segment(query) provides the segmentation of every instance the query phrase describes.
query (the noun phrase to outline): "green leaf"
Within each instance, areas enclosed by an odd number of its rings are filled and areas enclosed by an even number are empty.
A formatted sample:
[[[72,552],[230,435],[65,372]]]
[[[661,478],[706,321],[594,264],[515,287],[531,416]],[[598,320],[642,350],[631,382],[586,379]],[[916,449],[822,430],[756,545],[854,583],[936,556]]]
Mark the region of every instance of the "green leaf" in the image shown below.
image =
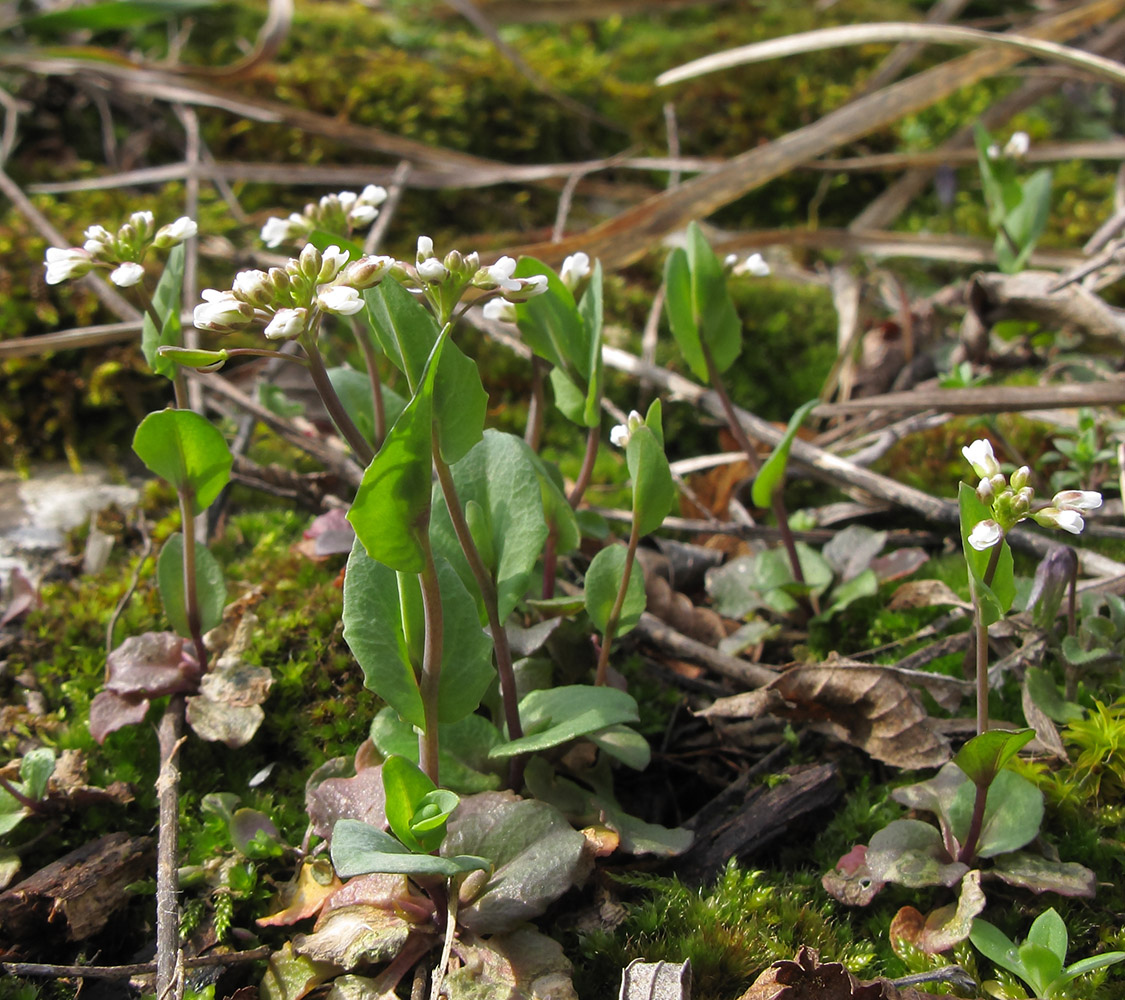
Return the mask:
[[[819,403],[819,399],[813,399],[802,405],[791,417],[785,433],[761,468],[752,486],[751,499],[756,506],[766,508],[771,506],[773,494],[780,487],[784,480],[788,458],[792,443],[806,415]]]
[[[1010,608],[1015,596],[1015,585],[1012,553],[1006,541],[1001,541],[1002,549],[991,586],[983,581],[991,555],[991,550],[978,551],[969,544],[968,537],[978,522],[991,518],[991,511],[978,497],[974,488],[963,482],[959,486],[960,520],[963,550],[975,595],[981,606],[983,620],[986,626],[998,621]]]
[[[643,735],[630,727],[623,725],[615,725],[589,734],[588,738],[603,751],[633,769],[640,771],[646,769],[651,760],[651,747]]]
[[[601,400],[604,382],[604,370],[602,353],[603,303],[602,297],[603,277],[600,261],[594,260],[591,277],[584,294],[578,306],[588,344],[589,358],[586,365],[587,385],[583,424],[588,427],[599,427],[601,419]]]
[[[1027,728],[1017,731],[989,730],[968,741],[952,760],[977,786],[988,786],[1009,761],[1035,736],[1034,729]]]
[[[182,533],[175,533],[168,538],[161,551],[156,568],[157,581],[166,615],[174,631],[185,638],[191,638],[184,589],[184,546]],[[205,633],[216,627],[222,620],[227,595],[223,570],[205,545],[197,541],[195,545],[195,589],[201,632]]]
[[[517,324],[524,340],[535,353],[563,371],[585,400],[593,368],[591,335],[569,289],[551,268],[536,258],[524,256],[520,258],[514,273],[516,277],[547,276],[547,291],[516,306]],[[590,310],[594,311],[595,303],[591,302]]]
[[[1050,671],[1040,667],[1028,667],[1025,676],[1025,685],[1033,703],[1054,721],[1065,724],[1076,721],[1084,717],[1085,713],[1081,706],[1063,698]]]
[[[1059,968],[1047,981],[1054,979],[1061,971],[1066,959],[1068,948],[1068,934],[1066,926],[1062,918],[1052,906],[1038,916],[1029,930],[1026,941],[1044,948],[1053,954],[1058,960]]]
[[[985,200],[988,210],[990,225],[995,229],[1001,225],[1009,207],[1006,203],[1005,190],[1008,189],[1008,199],[1013,207],[1018,197],[1018,189],[1012,187],[1014,181],[1012,164],[1006,159],[993,160],[988,154],[989,147],[993,144],[992,137],[978,121],[974,126],[974,140],[978,156],[978,163]]]
[[[1105,953],[1087,958],[1074,963],[1065,969],[1063,975],[1059,977],[1058,985],[1062,985],[1080,976],[1104,967],[1125,961],[1125,951],[1114,951]]]
[[[610,545],[600,550],[590,563],[585,576],[585,605],[587,613],[597,629],[604,634],[623,581],[628,554],[623,545]],[[616,634],[621,637],[635,627],[646,607],[646,597],[642,571],[634,564],[627,586],[625,599],[622,606]]]
[[[182,288],[184,272],[185,248],[182,243],[171,250],[152,299],[154,310],[162,319],[162,328],[158,331],[148,311],[144,313],[142,327],[142,351],[150,367],[158,374],[173,378],[178,366],[171,358],[158,354],[160,346],[179,346],[181,342],[181,328]]]
[[[327,370],[333,388],[348,413],[365,439],[374,446],[376,439],[373,389],[369,375],[343,364]],[[381,385],[381,391],[387,428],[392,426],[401,414],[406,404],[402,397],[385,385]]]
[[[448,336],[443,336],[434,346],[417,391],[387,435],[384,443],[367,468],[347,517],[371,558],[402,572],[420,573],[425,565],[423,535],[428,531],[431,503],[433,426],[432,421],[432,402],[437,369]]]
[[[77,31],[116,31],[163,22],[182,14],[188,14],[196,10],[214,5],[215,0],[107,0],[86,6],[75,6],[21,19],[19,23],[22,29],[34,34],[58,34]]]
[[[984,817],[976,853],[979,858],[989,858],[1019,849],[1035,838],[1041,826],[1044,812],[1044,795],[1035,785],[1012,770],[1006,769],[999,773],[988,789]],[[964,843],[969,827],[976,794],[976,786],[970,781],[965,781],[956,791],[944,810],[955,835],[960,842]]]
[[[1045,168],[1037,171],[1020,185],[1020,201],[1005,215],[1004,228],[1019,250],[1013,257],[1011,245],[1002,233],[997,240],[1002,240],[1005,252],[1001,260],[1002,269],[1008,273],[1015,273],[1022,270],[1044,231],[1049,218],[1052,175],[1050,170]]]
[[[191,410],[167,409],[148,414],[139,425],[133,439],[133,450],[153,473],[168,481],[179,491],[187,491],[191,497],[193,513],[199,514],[212,503],[229,480],[233,458],[222,434],[205,418]]]
[[[631,434],[626,449],[626,458],[633,486],[633,519],[638,536],[642,537],[659,528],[672,508],[676,493],[668,461],[662,445],[661,408],[659,398],[651,406],[645,424],[636,428]],[[649,421],[656,427],[655,432]]]
[[[435,790],[437,786],[416,764],[402,756],[392,755],[383,762],[381,774],[385,796],[385,814],[388,824],[395,835],[411,851],[428,854],[439,846],[442,838],[440,834],[430,843],[421,843],[412,829],[412,822],[426,795]]]
[[[688,227],[687,255],[691,279],[692,307],[700,337],[710,350],[716,370],[720,373],[725,372],[741,353],[741,323],[729,294],[726,274],[722,263],[710,246],[697,223],[693,222]]]
[[[481,556],[496,585],[499,616],[504,621],[523,597],[548,535],[548,527],[544,515],[544,490],[533,452],[523,440],[511,434],[488,429],[480,441],[452,469],[453,482],[464,509],[471,503],[476,506],[477,532],[489,539],[491,552],[482,551]],[[431,535],[434,545],[458,570],[471,593],[476,594],[476,583],[461,550],[440,489],[435,488]]]
[[[1033,989],[1036,996],[1047,996],[1047,987],[1062,974],[1062,961],[1047,947],[1034,943],[1029,939],[1020,944],[1018,949],[1022,966],[1026,972],[1020,974]]]
[[[691,276],[687,254],[681,247],[672,250],[666,261],[664,274],[665,306],[671,330],[683,357],[695,377],[706,384],[710,379],[698,326],[693,310]]]
[[[989,922],[979,917],[974,919],[969,938],[974,947],[996,965],[1021,978],[1025,978],[1025,971],[1017,947],[1003,932]]]
[[[389,280],[364,291],[367,319],[380,349],[395,366],[407,376],[408,385],[413,389],[420,384],[427,361],[439,334],[437,322],[429,311],[397,281]]]
[[[456,722],[439,725],[439,768],[443,786],[465,795],[498,788],[501,783],[500,771],[504,765],[489,760],[489,751],[503,740],[500,732],[482,715],[470,714]],[[402,720],[392,708],[385,708],[377,713],[370,730],[371,739],[382,756],[398,754],[417,764],[419,752],[417,734],[410,724]]]
[[[527,752],[535,752],[565,743],[580,736],[595,732],[620,723],[638,722],[639,718],[636,701],[628,694],[613,688],[584,685],[570,685],[530,692],[520,703],[520,717],[526,737],[496,746],[490,753],[490,758],[504,758]]]
[[[55,769],[55,753],[50,747],[39,747],[29,751],[21,760],[19,770],[23,793],[29,798],[35,801],[41,801],[46,794],[48,782]]]
[[[487,859],[462,855],[447,857],[413,853],[393,837],[385,832],[358,820],[341,819],[334,825],[330,855],[336,872],[342,878],[375,872],[395,874],[453,876],[478,869],[487,871],[491,866]]]

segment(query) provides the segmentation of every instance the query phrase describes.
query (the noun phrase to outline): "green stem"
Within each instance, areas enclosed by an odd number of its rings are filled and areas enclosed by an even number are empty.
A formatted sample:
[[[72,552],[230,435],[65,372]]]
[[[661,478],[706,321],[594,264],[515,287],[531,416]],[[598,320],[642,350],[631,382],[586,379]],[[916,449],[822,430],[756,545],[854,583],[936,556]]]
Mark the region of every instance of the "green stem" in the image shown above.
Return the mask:
[[[441,458],[435,431],[433,446],[433,463],[455,533],[475,579],[485,608],[493,643],[504,712],[510,740],[518,739],[523,736],[518,707],[518,699],[511,650],[504,625],[499,616],[498,599],[495,583],[475,544],[456,491],[450,466]],[[509,772],[510,787],[519,790],[525,759],[522,755],[512,759]]]
[[[977,736],[989,729],[988,641],[987,627],[984,622],[981,602],[974,589],[974,619],[976,667],[976,686],[977,708],[976,718]],[[1003,536],[992,548],[983,578],[985,586],[991,586],[997,569],[1004,540]]]
[[[179,908],[177,899],[178,879],[178,825],[179,817],[178,794],[178,757],[185,711],[184,695],[174,694],[170,698],[158,726],[158,740],[160,768],[157,780],[158,802],[158,834],[156,906],[157,918],[156,997],[162,1000],[179,1000],[183,994],[183,978],[179,960],[180,946]]]
[[[381,380],[378,365],[378,356],[367,332],[357,324],[353,324],[352,329],[363,355],[372,391],[374,415],[376,448],[380,447],[386,435],[386,419]]]
[[[360,463],[365,466],[371,463],[374,456],[374,451],[353,422],[333,388],[317,344],[315,332],[307,332],[299,338],[308,360],[310,373],[316,389],[326,407],[333,422],[355,454]]]
[[[619,590],[605,628],[597,666],[595,686],[604,686],[608,680],[608,669],[610,652],[626,597],[637,548],[640,538],[637,519],[634,518],[629,540],[625,565]]]
[[[425,627],[422,668],[419,685],[424,717],[424,726],[419,738],[419,766],[435,784],[439,785],[439,739],[438,702],[443,650],[443,609],[437,572],[427,530],[419,533],[419,540],[423,550],[424,566],[419,576],[422,596]]]
[[[203,640],[197,590],[197,578],[195,552],[195,519],[192,511],[193,501],[191,493],[186,489],[180,489],[179,496],[181,513],[183,544],[183,577],[185,608],[188,627],[198,660],[201,673],[205,673],[208,666],[207,652]]]

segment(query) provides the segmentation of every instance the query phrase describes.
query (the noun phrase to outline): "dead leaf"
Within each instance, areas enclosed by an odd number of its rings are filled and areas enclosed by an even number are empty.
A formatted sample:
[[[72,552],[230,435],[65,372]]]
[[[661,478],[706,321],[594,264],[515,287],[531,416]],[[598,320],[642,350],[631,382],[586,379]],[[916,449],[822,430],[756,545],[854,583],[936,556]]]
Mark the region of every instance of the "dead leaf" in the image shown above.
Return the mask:
[[[873,559],[870,565],[871,570],[875,573],[880,582],[896,580],[912,574],[929,560],[929,555],[925,550],[918,547],[903,547]]]
[[[150,700],[144,697],[129,699],[104,689],[97,694],[90,704],[88,723],[90,733],[97,743],[103,744],[107,736],[114,731],[125,726],[143,722],[150,706]]]
[[[932,994],[924,994],[911,988],[900,989],[888,980],[883,979],[861,982],[840,963],[821,963],[817,951],[807,946],[802,946],[793,960],[775,962],[761,974],[739,1000],[932,1000]]]
[[[338,907],[320,917],[313,933],[296,936],[293,940],[293,950],[296,955],[308,958],[315,962],[327,962],[345,969],[351,969],[362,963],[387,962],[394,958],[404,946],[409,935],[416,932],[415,927],[392,910],[366,904]]]
[[[38,589],[18,566],[11,570],[9,577],[9,601],[7,606],[0,615],[0,629],[39,604]]]
[[[260,705],[239,706],[211,700],[202,696],[187,698],[186,720],[196,734],[205,741],[222,742],[233,749],[243,746],[253,737],[264,719],[264,712]]]
[[[920,580],[908,582],[900,586],[891,597],[887,606],[888,610],[896,611],[941,605],[950,605],[970,610],[973,606],[959,597],[941,580]]]
[[[303,533],[303,540],[295,546],[296,550],[310,559],[323,560],[333,555],[350,553],[355,539],[355,532],[346,518],[346,511],[339,508],[333,509],[315,518],[309,527]]]
[[[445,978],[449,1000],[476,1000],[483,997],[525,998],[539,1000],[578,1000],[572,982],[572,966],[558,943],[533,928],[525,927],[509,933],[493,935],[486,941],[471,935],[464,935],[454,940],[453,949],[462,965]]]
[[[323,859],[307,859],[302,865],[294,880],[282,889],[281,896],[282,909],[266,917],[260,918],[256,921],[259,926],[279,926],[292,924],[319,913],[326,900],[345,884],[335,875],[330,863]]]
[[[827,892],[839,901],[852,906],[867,906],[883,887],[885,883],[874,878],[866,862],[867,846],[857,844],[853,849],[840,858],[834,870],[822,877],[822,885]]]
[[[899,941],[903,940],[923,951],[931,954],[948,950],[968,937],[974,917],[984,910],[986,899],[980,887],[981,872],[974,870],[966,873],[962,878],[960,895],[957,903],[948,905],[935,910],[925,917],[916,909],[910,906],[903,907],[893,919],[890,929],[890,939],[897,954],[900,950]]]
[[[184,639],[172,632],[148,632],[126,639],[107,656],[106,690],[126,698],[157,697],[167,694],[196,690],[199,683],[199,667],[187,648]]]

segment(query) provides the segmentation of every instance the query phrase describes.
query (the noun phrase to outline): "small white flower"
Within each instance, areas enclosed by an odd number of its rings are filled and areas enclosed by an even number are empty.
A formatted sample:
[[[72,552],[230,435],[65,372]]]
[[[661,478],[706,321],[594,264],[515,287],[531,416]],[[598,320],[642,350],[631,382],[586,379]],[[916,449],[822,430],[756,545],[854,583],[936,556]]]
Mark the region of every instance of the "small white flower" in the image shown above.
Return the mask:
[[[358,201],[360,205],[364,205],[376,207],[382,204],[387,198],[387,192],[385,188],[379,185],[371,184],[367,184],[360,194]]]
[[[95,225],[87,228],[84,234],[86,241],[83,248],[90,254],[97,255],[105,253],[115,245],[115,238],[110,232],[100,225]]]
[[[373,205],[357,204],[347,215],[348,222],[353,226],[362,226],[371,223],[378,215],[378,211]]]
[[[112,271],[110,275],[110,281],[120,287],[130,287],[139,283],[144,277],[144,269],[139,263],[131,262],[124,262]]]
[[[1083,531],[1084,525],[1084,520],[1082,516],[1078,511],[1069,509],[1059,510],[1057,515],[1054,519],[1056,526],[1072,534],[1079,534]]]
[[[1000,473],[1000,466],[994,455],[991,443],[986,439],[979,439],[962,448],[962,453],[980,479],[990,478]]]
[[[321,268],[317,277],[318,282],[323,283],[332,281],[339,273],[349,260],[350,251],[342,251],[337,245],[331,245],[323,251]]]
[[[235,297],[253,305],[266,306],[273,300],[273,286],[269,276],[266,272],[258,269],[250,269],[239,272],[232,283],[232,293]]]
[[[771,270],[769,265],[760,253],[753,253],[742,262],[734,267],[734,273],[737,275],[749,274],[756,277],[764,277],[770,275]]]
[[[434,256],[422,260],[417,264],[416,269],[418,276],[425,281],[432,284],[439,283],[445,279],[448,275],[448,271],[442,262]]]
[[[291,219],[284,219],[277,217],[270,217],[263,226],[259,237],[267,247],[275,248],[292,239],[294,232],[294,227]]]
[[[999,525],[992,518],[981,521],[973,528],[968,537],[969,544],[978,551],[983,551],[993,547],[1000,542],[1002,535]]]
[[[495,298],[486,302],[482,309],[484,317],[489,320],[513,323],[517,322],[516,310],[512,304],[501,298]]]
[[[1057,493],[1052,501],[1052,506],[1064,511],[1085,511],[1094,510],[1100,507],[1103,501],[1102,495],[1095,491],[1068,490]]]
[[[197,328],[225,332],[244,325],[254,317],[252,307],[236,298],[231,291],[220,291],[213,289],[205,289],[201,293],[204,302],[196,306],[193,313],[193,322]]]
[[[354,192],[348,191],[344,191],[339,193],[336,197],[339,203],[346,213],[348,209],[356,203],[358,199],[358,195]]]
[[[625,424],[615,425],[610,431],[610,441],[614,446],[622,448],[626,447],[634,430],[644,422],[643,418],[637,410],[631,410]]]
[[[548,280],[546,275],[533,275],[526,278],[518,279],[519,283],[517,289],[504,292],[504,298],[511,302],[523,302],[547,291],[548,287]]]
[[[179,244],[197,235],[198,229],[196,222],[185,215],[177,219],[173,222],[164,226],[157,232],[154,242],[159,248],[165,249]]]
[[[994,161],[999,160],[1002,154],[1000,147],[994,143],[988,146],[986,152],[987,159]]]
[[[146,231],[152,228],[154,224],[154,216],[152,211],[146,210],[137,212],[131,214],[129,222],[138,232]]]
[[[1017,131],[1011,135],[1003,150],[1004,155],[1013,159],[1021,159],[1026,156],[1030,148],[1030,139],[1028,133],[1021,131]]]
[[[560,279],[567,288],[573,290],[581,280],[591,273],[590,258],[586,253],[580,251],[565,258],[559,273]]]
[[[318,291],[317,304],[321,310],[339,315],[353,315],[364,309],[364,301],[359,292],[356,288],[344,285],[329,285],[323,287]]]
[[[278,310],[263,332],[268,339],[290,339],[298,336],[304,332],[307,320],[307,310],[303,308],[287,308]]]
[[[433,243],[431,238],[427,236],[418,236],[416,260],[419,263],[434,256]]]
[[[84,276],[93,268],[94,262],[88,250],[77,248],[62,248],[52,247],[47,249],[45,257],[46,281],[50,285],[59,284],[72,278]]]
[[[509,256],[503,256],[493,264],[486,268],[487,277],[489,282],[504,291],[518,291],[521,287],[521,280],[513,278],[516,263],[515,259]]]

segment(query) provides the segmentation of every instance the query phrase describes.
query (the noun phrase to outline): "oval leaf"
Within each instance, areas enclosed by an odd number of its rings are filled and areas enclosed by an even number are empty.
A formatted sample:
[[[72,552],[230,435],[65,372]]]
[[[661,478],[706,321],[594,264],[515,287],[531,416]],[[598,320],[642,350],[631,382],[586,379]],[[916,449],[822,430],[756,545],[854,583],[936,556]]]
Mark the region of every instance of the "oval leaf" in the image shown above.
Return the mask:
[[[173,485],[178,491],[187,491],[192,499],[192,509],[197,515],[212,503],[229,480],[233,458],[222,434],[206,419],[193,411],[180,409],[168,409],[148,414],[138,427],[133,440],[133,450],[150,470]]]
[[[183,560],[184,556],[183,535],[176,532],[165,542],[157,562],[157,581],[166,615],[174,631],[186,638],[191,638],[185,597]],[[226,591],[223,570],[208,549],[201,542],[195,542],[195,586],[201,633],[205,633],[216,627],[222,620],[226,599]]]
[[[587,613],[597,629],[604,633],[623,581],[628,554],[626,548],[620,545],[611,545],[599,551],[591,562],[585,577],[585,599]],[[630,574],[617,628],[617,635],[623,635],[635,627],[646,607],[646,598],[642,572],[637,566]]]

